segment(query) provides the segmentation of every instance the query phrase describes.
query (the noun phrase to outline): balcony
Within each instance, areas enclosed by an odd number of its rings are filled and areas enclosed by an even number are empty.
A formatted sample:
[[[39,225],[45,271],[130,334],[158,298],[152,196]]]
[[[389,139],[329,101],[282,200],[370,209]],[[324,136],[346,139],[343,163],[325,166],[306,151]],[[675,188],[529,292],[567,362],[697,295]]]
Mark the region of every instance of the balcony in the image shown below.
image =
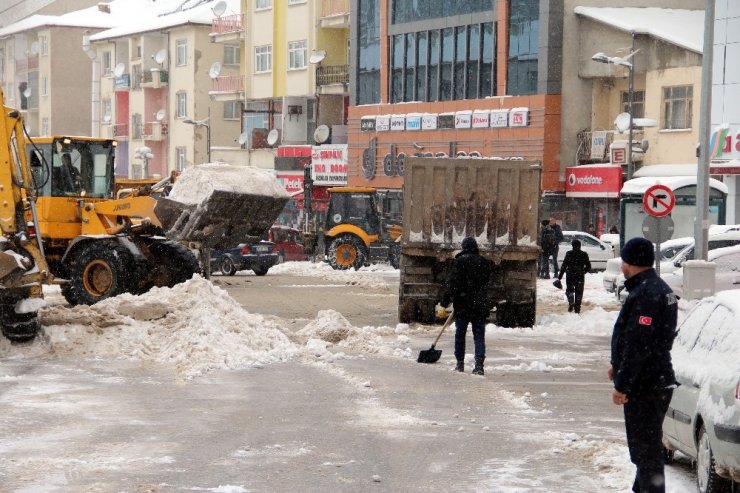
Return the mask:
[[[143,71],[141,75],[141,87],[150,88],[157,88],[166,87],[168,83],[168,73],[169,72],[155,68],[154,69],[148,70]]]
[[[168,126],[166,122],[154,121],[156,122],[149,122],[144,124],[143,129],[143,134],[142,136],[144,140],[153,141],[160,141],[164,139],[168,134]]]
[[[316,83],[320,94],[341,94],[346,92],[349,84],[349,65],[345,64],[343,65],[319,65],[316,70]]]
[[[613,142],[619,140],[627,140],[626,135],[618,134],[614,130],[598,132],[583,130],[577,134],[577,160],[578,164],[610,163],[610,148]],[[640,146],[643,137],[643,132],[640,128],[633,130],[633,145],[635,149]],[[641,153],[633,152],[633,160],[638,161],[643,158]],[[604,144],[600,145],[603,138]]]
[[[244,37],[245,33],[244,26],[244,14],[236,14],[232,15],[218,17],[213,19],[211,31],[209,34],[212,42],[221,42],[237,40]]]
[[[211,88],[209,92],[209,95],[220,101],[228,101],[241,98],[244,94],[244,78],[240,75],[231,75],[227,76],[220,76],[211,80]]]
[[[130,74],[122,74],[121,76],[115,77],[114,82],[114,91],[120,91],[129,90],[130,86]]]
[[[122,137],[128,137],[129,135],[129,126],[126,122],[121,124],[116,124],[112,126],[113,128],[113,137],[117,138]]]
[[[350,11],[349,0],[321,0],[320,21],[320,28],[328,28],[349,29],[349,13]]]

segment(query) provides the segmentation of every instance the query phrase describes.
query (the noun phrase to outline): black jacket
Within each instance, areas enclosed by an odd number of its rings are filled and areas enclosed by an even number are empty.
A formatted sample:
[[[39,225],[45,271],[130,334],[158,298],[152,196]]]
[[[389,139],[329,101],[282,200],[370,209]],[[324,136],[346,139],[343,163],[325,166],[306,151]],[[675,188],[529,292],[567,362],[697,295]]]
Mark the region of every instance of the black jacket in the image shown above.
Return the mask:
[[[611,362],[614,372],[614,388],[625,394],[648,392],[676,385],[670,352],[676,334],[677,318],[677,297],[652,268],[625,280],[625,286],[629,294],[619,314],[613,330],[611,345]]]
[[[589,257],[587,253],[579,249],[574,248],[566,253],[565,257],[561,265],[560,272],[557,279],[562,279],[563,275],[566,275],[566,279],[571,278],[578,278],[583,279],[586,273],[588,273],[591,269],[591,265]]]
[[[492,271],[491,262],[479,254],[477,250],[473,251],[464,250],[455,257],[446,285],[446,289],[441,304],[446,307],[452,300],[456,318],[472,320],[486,320],[490,309],[487,297],[487,288]]]

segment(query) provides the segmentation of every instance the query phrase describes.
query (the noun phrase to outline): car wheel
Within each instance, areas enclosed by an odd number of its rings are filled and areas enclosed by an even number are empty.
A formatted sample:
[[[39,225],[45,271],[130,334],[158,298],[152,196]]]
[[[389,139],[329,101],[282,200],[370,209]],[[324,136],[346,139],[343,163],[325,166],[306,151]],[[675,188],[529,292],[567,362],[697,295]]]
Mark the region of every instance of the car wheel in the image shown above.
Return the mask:
[[[269,269],[268,267],[256,267],[252,269],[256,276],[262,276],[266,275]]]
[[[220,270],[223,275],[228,276],[232,276],[236,274],[237,270],[235,266],[233,260],[228,257],[223,257],[220,264]]]
[[[665,464],[671,464],[674,462],[675,456],[675,450],[668,449],[664,445],[663,449],[663,453],[664,459]]]
[[[706,429],[703,424],[699,432],[697,451],[697,481],[700,493],[723,493],[729,491],[730,481],[719,476],[715,470],[715,459],[711,447]]]

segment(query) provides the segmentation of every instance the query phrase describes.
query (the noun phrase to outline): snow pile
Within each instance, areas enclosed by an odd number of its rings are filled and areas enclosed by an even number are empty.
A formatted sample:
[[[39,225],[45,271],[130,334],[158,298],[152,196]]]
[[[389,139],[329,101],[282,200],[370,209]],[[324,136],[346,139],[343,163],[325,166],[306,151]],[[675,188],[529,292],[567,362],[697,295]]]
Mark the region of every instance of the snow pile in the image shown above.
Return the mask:
[[[506,328],[497,326],[489,323],[486,328],[487,333],[509,334],[514,333],[530,332],[534,335],[573,335],[596,336],[611,336],[612,330],[619,312],[607,311],[599,307],[597,307],[579,314],[571,313],[549,313],[542,315],[535,326],[531,328]]]
[[[168,197],[172,200],[186,204],[200,204],[208,199],[215,190],[250,195],[254,195],[288,199],[289,196],[282,185],[278,182],[274,174],[267,170],[250,166],[236,166],[220,163],[209,163],[185,169],[175,182]]]
[[[390,288],[391,282],[397,283],[400,271],[387,264],[373,264],[362,268],[358,271],[350,270],[335,270],[326,262],[286,262],[270,268],[271,274],[286,274],[319,278],[344,285],[357,286],[372,288]]]
[[[295,334],[306,341],[307,347],[317,353],[322,353],[321,345],[316,340],[324,341],[330,345],[371,353],[395,354],[384,349],[385,343],[382,337],[394,335],[396,331],[392,328],[383,326],[379,327],[365,327],[361,329],[351,325],[349,321],[338,312],[331,310],[323,310],[318,312],[318,316]],[[324,345],[323,349],[329,347]]]
[[[298,351],[277,325],[261,316],[248,313],[223,290],[196,275],[192,280],[171,288],[155,288],[141,296],[127,294],[106,300],[92,306],[79,306],[72,308],[57,306],[44,310],[42,314],[46,343],[50,352],[58,356],[83,356],[157,362],[174,366],[179,374],[188,378],[216,369],[234,369],[251,367],[286,360]]]

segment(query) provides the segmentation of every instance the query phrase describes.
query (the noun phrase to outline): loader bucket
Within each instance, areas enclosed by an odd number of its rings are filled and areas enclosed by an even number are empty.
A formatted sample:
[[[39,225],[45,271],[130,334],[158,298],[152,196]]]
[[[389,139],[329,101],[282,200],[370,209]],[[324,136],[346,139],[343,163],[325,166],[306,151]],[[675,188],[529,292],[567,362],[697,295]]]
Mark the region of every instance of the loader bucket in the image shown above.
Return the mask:
[[[202,248],[226,249],[234,247],[241,243],[258,241],[275,222],[290,197],[273,174],[266,170],[247,166],[234,166],[223,164],[206,164],[185,170],[175,183],[169,196],[158,199],[154,209],[155,214],[160,221],[167,237],[172,240],[199,243]]]

